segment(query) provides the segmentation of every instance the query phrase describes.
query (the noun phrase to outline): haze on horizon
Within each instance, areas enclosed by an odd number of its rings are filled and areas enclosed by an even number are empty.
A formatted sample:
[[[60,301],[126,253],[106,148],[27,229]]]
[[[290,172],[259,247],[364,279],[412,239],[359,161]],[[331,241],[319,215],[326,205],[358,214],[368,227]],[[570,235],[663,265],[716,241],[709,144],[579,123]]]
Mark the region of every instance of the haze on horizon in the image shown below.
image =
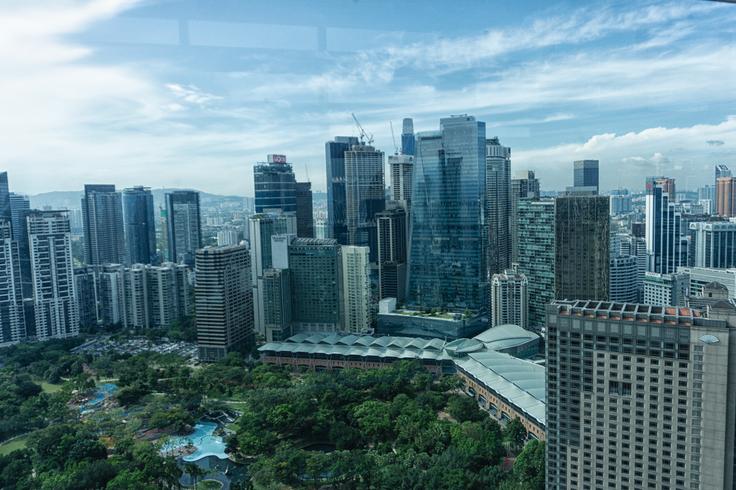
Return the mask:
[[[343,1],[339,0],[211,3],[192,0],[153,1],[113,0],[24,2],[11,0],[0,10],[0,170],[8,170],[13,191],[33,194],[56,190],[81,190],[84,183],[113,183],[119,186],[188,187],[219,194],[253,196],[252,165],[270,153],[286,153],[300,180],[310,178],[316,191],[325,190],[324,143],[336,135],[357,135],[350,113],[355,113],[386,155],[394,152],[389,120],[399,135],[402,117],[414,117],[415,131],[437,130],[439,117],[466,112],[487,123],[489,137],[497,135],[512,151],[512,170],[534,168],[545,190],[560,189],[570,184],[572,161],[585,158],[600,159],[602,191],[621,186],[641,190],[646,175],[663,174],[677,178],[679,188],[690,189],[713,181],[713,164],[736,165],[736,5],[707,2],[627,2],[595,8],[586,3],[527,1],[514,5],[458,0],[450,9],[444,1]]]

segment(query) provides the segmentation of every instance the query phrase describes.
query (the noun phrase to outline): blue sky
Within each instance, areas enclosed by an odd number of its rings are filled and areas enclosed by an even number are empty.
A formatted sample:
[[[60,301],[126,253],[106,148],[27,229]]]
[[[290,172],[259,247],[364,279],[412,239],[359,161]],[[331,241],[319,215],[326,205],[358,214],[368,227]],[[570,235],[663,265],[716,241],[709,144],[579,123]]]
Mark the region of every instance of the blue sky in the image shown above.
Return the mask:
[[[309,176],[315,190],[324,190],[324,142],[336,135],[356,135],[350,112],[375,136],[376,146],[389,154],[393,152],[389,120],[398,131],[403,117],[413,117],[417,131],[437,129],[439,117],[468,112],[487,122],[488,137],[496,135],[512,149],[512,170],[535,169],[544,189],[560,189],[570,184],[573,159],[600,158],[602,188],[642,188],[646,174],[674,175],[681,189],[712,182],[714,163],[736,166],[736,5],[707,2],[521,2],[401,0],[220,1],[28,1],[0,1],[0,169],[9,170],[12,188],[18,191],[74,190],[89,182],[194,188],[217,193],[253,195],[252,165],[270,153],[286,153],[301,180]]]

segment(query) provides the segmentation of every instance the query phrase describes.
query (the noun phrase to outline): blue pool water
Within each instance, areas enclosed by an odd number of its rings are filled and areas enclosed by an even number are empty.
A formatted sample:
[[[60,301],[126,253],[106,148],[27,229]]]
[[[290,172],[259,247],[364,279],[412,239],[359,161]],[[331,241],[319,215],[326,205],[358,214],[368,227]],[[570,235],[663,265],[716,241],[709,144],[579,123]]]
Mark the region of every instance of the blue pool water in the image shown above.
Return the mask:
[[[179,448],[186,446],[191,443],[197,450],[191,454],[185,456],[181,459],[188,462],[192,462],[208,456],[214,456],[220,459],[228,459],[225,450],[226,445],[222,438],[213,434],[217,427],[216,423],[204,421],[200,421],[195,425],[193,433],[185,436],[176,436],[172,437],[165,443],[161,449],[161,453],[166,453]]]
[[[116,384],[110,383],[104,383],[98,387],[97,391],[93,398],[92,398],[80,407],[80,409],[83,413],[88,412],[98,407],[103,403],[105,399],[111,396],[118,388]]]

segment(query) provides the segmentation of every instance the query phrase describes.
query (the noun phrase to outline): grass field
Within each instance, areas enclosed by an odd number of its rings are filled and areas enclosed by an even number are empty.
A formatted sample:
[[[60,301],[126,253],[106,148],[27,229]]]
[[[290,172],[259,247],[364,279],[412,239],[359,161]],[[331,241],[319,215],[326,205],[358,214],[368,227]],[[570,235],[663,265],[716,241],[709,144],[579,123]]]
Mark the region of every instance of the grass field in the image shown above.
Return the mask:
[[[60,384],[52,384],[45,381],[40,381],[42,382],[38,382],[42,388],[45,393],[54,393],[58,392],[62,390],[62,385]]]
[[[23,435],[11,440],[4,443],[0,444],[0,455],[6,455],[13,451],[25,448],[28,440],[29,435]]]

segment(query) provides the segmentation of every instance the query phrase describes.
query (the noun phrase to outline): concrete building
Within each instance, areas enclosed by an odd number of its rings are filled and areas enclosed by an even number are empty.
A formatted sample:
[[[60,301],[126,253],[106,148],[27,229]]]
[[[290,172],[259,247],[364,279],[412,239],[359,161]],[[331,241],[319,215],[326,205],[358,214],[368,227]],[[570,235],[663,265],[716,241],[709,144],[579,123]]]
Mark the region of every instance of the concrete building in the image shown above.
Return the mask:
[[[736,216],[736,179],[730,175],[726,177],[720,177],[716,179],[716,214],[726,217],[731,217]]]
[[[83,218],[84,234],[84,252],[85,262],[89,265],[99,265],[107,263],[123,263],[126,257],[122,202],[120,193],[115,191],[115,185],[85,185],[81,206]]]
[[[688,287],[689,279],[687,274],[678,273],[670,274],[663,274],[647,272],[644,278],[644,282],[643,303],[655,306],[685,306],[689,292]]]
[[[341,266],[342,279],[341,283],[344,319],[342,323],[342,331],[354,333],[372,333],[373,317],[371,294],[369,259],[369,251],[367,247],[349,246],[342,246],[341,250],[342,268]]]
[[[269,154],[266,162],[259,162],[254,167],[255,211],[259,213],[278,209],[284,212],[297,212],[296,193],[296,179],[291,164],[287,163],[286,155]]]
[[[414,156],[407,154],[401,154],[397,155],[389,155],[388,161],[390,172],[391,194],[392,200],[398,203],[409,213],[411,207],[412,185],[412,181],[414,161]],[[415,135],[411,134],[412,143]]]
[[[514,324],[526,329],[529,325],[528,318],[528,282],[526,276],[518,271],[518,264],[513,264],[512,268],[505,271],[501,274],[494,274],[491,281],[491,327],[508,324]]]
[[[510,229],[511,251],[511,261],[514,263],[518,262],[518,249],[519,245],[518,228],[518,210],[519,200],[524,199],[540,199],[540,193],[539,180],[536,179],[534,171],[530,170],[517,171],[511,181],[510,204]]]
[[[196,311],[197,339],[200,361],[214,361],[224,358],[227,354],[247,347],[254,340],[252,287],[249,275],[250,265],[250,256],[246,247],[240,245],[224,247],[207,247],[197,250],[196,257],[195,307]]]
[[[27,334],[39,340],[45,340],[53,338],[65,338],[79,335],[79,311],[74,279],[71,232],[68,216],[65,211],[31,211],[27,218],[33,287],[33,302],[35,331]]]
[[[610,258],[610,269],[609,276],[610,280],[609,289],[609,297],[610,301],[623,302],[637,302],[639,299],[639,284],[641,281],[639,278],[639,270],[637,257],[633,256],[628,256],[620,255]]]
[[[228,228],[217,231],[217,245],[220,246],[238,245],[240,242],[240,233],[237,229],[231,228]]]
[[[376,215],[385,209],[384,158],[384,153],[371,146],[360,143],[345,151],[346,220],[349,245],[370,247],[370,259],[374,264],[377,260],[377,242]]]
[[[691,296],[697,296],[701,295],[705,286],[713,282],[716,282],[726,286],[729,293],[729,298],[733,299],[736,298],[736,268],[726,269],[718,269],[694,267],[679,267],[677,273],[687,274],[689,278],[688,290]]]
[[[407,264],[408,229],[407,220],[407,214],[404,208],[396,207],[377,214],[378,253],[379,291],[379,299],[391,297],[396,298],[399,304],[403,304],[405,299]]]
[[[736,222],[696,222],[689,224],[692,241],[691,248],[694,252],[694,257],[692,261],[695,267],[716,268],[729,268],[736,267]]]
[[[628,214],[632,211],[632,197],[628,189],[615,189],[610,192],[610,211],[612,216]]]
[[[168,262],[183,263],[192,268],[194,264],[195,253],[202,245],[200,202],[199,193],[195,191],[183,190],[166,193],[167,240],[168,248]]]
[[[511,231],[509,222],[511,215],[510,193],[511,179],[510,161],[511,149],[501,145],[497,136],[486,140],[486,187],[485,200],[486,204],[485,215],[488,236],[487,245],[488,254],[487,267],[490,275],[504,272],[511,264]]]
[[[26,338],[21,277],[18,243],[13,238],[11,221],[5,218],[0,217],[0,345],[20,342]]]
[[[735,344],[728,323],[714,313],[706,319],[697,309],[589,301],[555,302],[547,308],[546,457],[546,489],[592,488],[627,488],[720,489],[733,487],[734,427],[736,408],[733,376],[736,372]]]

